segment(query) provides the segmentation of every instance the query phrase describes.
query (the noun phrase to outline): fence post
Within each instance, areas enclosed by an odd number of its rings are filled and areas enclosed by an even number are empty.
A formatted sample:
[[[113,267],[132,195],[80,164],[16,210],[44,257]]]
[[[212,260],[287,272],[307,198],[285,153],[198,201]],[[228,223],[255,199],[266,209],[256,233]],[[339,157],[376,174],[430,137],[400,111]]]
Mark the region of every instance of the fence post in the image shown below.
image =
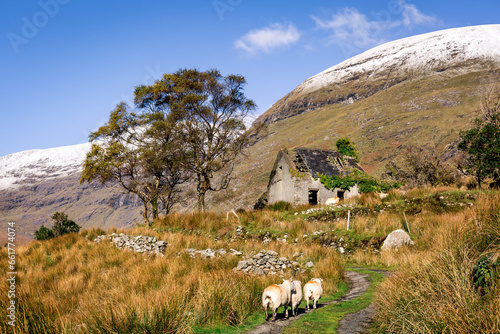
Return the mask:
[[[348,210],[348,214],[347,225],[347,230],[349,230],[350,218],[350,210]]]

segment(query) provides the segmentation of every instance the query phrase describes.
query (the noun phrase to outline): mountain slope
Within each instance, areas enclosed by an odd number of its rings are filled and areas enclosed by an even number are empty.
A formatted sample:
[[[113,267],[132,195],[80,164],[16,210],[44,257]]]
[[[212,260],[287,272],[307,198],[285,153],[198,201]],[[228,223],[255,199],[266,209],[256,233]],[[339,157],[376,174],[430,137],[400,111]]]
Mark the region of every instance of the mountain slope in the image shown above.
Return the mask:
[[[104,187],[97,183],[89,183],[80,184],[79,179],[86,153],[91,148],[89,143],[77,145],[41,150],[31,150],[0,157],[0,228],[6,230],[8,221],[16,221],[17,237],[33,237],[34,231],[44,224],[48,227],[52,225],[51,216],[57,211],[63,211],[67,213],[69,218],[85,228],[97,226],[107,228],[114,227],[130,227],[141,221],[140,212],[140,203],[134,196],[125,194],[117,187]],[[0,235],[0,245],[5,244],[4,235]]]
[[[24,185],[55,178],[67,176],[81,172],[81,167],[86,154],[90,149],[91,145],[89,142],[84,144],[41,150],[30,150],[12,154],[0,158],[0,190],[11,189]]]
[[[324,71],[306,80],[290,93],[276,103],[265,113],[261,116],[259,120],[269,123],[318,108],[325,105],[339,103],[350,104],[405,81],[414,80],[424,77],[438,76],[437,80],[444,77],[452,77],[466,73],[481,71],[487,68],[493,69],[497,67],[500,62],[500,25],[485,25],[444,30],[406,38],[386,43],[347,60]]]
[[[451,159],[457,154],[456,145],[459,139],[459,131],[470,128],[478,114],[474,112],[479,106],[480,99],[489,85],[500,82],[500,25],[486,25],[445,30],[403,39],[384,44],[345,61],[306,80],[291,92],[278,101],[257,120],[268,124],[268,135],[252,146],[248,159],[237,170],[241,184],[245,185],[243,196],[235,197],[237,193],[243,192],[243,187],[231,190],[226,197],[219,195],[218,199],[226,200],[234,207],[251,205],[266,189],[267,179],[277,153],[280,149],[301,146],[334,149],[336,140],[342,137],[348,137],[356,143],[361,156],[360,163],[366,171],[377,177],[384,172],[386,163],[392,160],[399,161],[409,145],[422,145],[433,149],[445,159]]]

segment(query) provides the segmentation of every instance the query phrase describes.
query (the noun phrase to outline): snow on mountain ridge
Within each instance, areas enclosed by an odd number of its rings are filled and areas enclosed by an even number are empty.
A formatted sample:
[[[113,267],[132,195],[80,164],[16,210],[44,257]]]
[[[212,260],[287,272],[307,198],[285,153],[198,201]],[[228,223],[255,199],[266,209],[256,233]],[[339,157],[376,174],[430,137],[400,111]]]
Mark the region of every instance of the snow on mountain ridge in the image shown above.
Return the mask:
[[[24,151],[0,157],[0,189],[7,189],[18,186],[24,182],[32,183],[38,180],[69,175],[81,172],[83,163],[87,153],[91,147],[90,143],[75,145],[39,150],[32,150]]]
[[[492,59],[500,61],[500,24],[487,25],[457,28],[438,31],[389,42],[373,48],[321,72],[306,80],[296,88],[296,92],[307,93],[331,84],[340,84],[346,80],[360,74],[376,75],[377,71],[383,71],[389,68],[393,68],[399,71],[412,70],[426,70],[433,69],[441,64],[450,64],[471,59]]]

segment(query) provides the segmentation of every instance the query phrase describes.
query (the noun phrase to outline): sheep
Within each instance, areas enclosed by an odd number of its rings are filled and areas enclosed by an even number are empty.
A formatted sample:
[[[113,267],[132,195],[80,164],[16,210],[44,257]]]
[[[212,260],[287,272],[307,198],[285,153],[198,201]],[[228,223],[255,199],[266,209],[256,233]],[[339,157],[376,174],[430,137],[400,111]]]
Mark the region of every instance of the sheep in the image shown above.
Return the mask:
[[[268,287],[264,290],[262,297],[262,304],[264,308],[266,322],[268,319],[268,314],[267,309],[269,306],[272,310],[272,321],[276,320],[277,309],[281,306],[285,306],[285,317],[288,318],[288,307],[292,305],[292,293],[295,293],[294,286],[291,280],[283,280],[283,283],[279,285],[275,284]]]
[[[313,308],[316,309],[316,305],[318,300],[320,299],[323,292],[322,284],[321,283],[323,280],[320,278],[313,278],[308,282],[304,285],[303,292],[307,307],[307,312],[309,309],[309,299],[312,299],[313,303]]]
[[[332,198],[328,198],[325,203],[327,205],[334,205],[339,204],[340,199],[338,198],[340,197],[334,197]]]
[[[295,293],[292,293],[292,315],[295,316],[296,316],[296,312],[295,310],[300,304],[302,300],[303,296],[302,289],[300,281],[292,281],[292,283],[294,287]]]

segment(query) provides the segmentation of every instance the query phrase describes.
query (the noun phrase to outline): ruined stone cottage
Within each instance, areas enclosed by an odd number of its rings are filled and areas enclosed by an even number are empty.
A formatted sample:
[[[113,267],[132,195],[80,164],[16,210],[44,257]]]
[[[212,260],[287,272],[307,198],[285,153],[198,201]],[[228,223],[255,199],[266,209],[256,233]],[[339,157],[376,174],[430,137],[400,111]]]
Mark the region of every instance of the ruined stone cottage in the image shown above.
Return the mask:
[[[344,156],[336,151],[320,149],[302,148],[296,148],[292,150],[281,150],[278,154],[270,176],[268,187],[268,203],[271,204],[281,201],[289,202],[295,205],[300,204],[324,204],[328,198],[337,197],[344,199],[355,196],[359,194],[357,186],[352,187],[348,192],[341,189],[334,189],[330,190],[326,189],[319,179],[320,174],[329,176],[338,175],[349,173],[349,170],[356,169],[363,171],[354,158]]]

